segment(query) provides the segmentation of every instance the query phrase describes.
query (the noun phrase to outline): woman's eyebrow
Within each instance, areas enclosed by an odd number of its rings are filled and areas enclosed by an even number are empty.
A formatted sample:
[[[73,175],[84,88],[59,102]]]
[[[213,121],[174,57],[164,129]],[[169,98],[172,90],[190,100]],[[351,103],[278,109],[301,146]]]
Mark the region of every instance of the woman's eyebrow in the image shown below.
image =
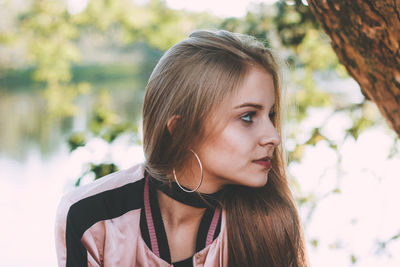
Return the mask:
[[[257,109],[262,110],[263,108],[263,106],[258,104],[252,103],[245,103],[241,104],[233,108],[236,109],[246,107],[253,107]]]

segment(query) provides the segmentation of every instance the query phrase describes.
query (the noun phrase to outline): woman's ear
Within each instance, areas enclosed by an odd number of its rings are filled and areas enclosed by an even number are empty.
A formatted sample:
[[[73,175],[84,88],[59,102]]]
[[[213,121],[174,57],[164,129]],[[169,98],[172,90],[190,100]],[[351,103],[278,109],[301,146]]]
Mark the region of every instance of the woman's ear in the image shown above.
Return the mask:
[[[180,117],[179,115],[174,115],[168,120],[167,125],[167,127],[169,132],[172,137],[173,133],[173,132],[175,128],[176,124]]]

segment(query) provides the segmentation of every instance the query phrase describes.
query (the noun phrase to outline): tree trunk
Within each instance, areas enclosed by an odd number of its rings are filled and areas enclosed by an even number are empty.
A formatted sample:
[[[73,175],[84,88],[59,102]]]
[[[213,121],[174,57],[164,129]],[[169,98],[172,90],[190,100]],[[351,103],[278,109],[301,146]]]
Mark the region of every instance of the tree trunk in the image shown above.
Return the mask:
[[[321,24],[326,33],[330,36],[333,48],[341,62],[346,68],[349,73],[359,84],[364,95],[376,104],[388,123],[400,137],[400,0],[353,0],[349,1],[335,0],[308,0],[309,6]]]

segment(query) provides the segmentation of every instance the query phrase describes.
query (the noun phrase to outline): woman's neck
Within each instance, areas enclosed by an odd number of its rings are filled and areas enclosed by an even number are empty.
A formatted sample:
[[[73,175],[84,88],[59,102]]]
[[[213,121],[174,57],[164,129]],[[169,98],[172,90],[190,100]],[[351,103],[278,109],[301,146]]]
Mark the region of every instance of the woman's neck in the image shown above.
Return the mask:
[[[157,190],[157,196],[161,213],[164,221],[168,222],[169,225],[174,228],[179,226],[183,224],[193,224],[193,223],[197,224],[200,220],[206,209],[207,208],[199,208],[187,205],[175,200],[159,190]]]

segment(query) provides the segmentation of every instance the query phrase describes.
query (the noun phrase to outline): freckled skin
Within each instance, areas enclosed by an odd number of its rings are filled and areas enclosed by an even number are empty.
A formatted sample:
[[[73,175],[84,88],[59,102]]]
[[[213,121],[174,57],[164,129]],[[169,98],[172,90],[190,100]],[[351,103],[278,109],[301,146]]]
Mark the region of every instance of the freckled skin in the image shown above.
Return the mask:
[[[267,156],[271,157],[276,146],[280,145],[280,138],[272,122],[270,117],[275,101],[274,87],[272,77],[269,73],[260,68],[252,67],[236,94],[224,101],[211,117],[217,118],[226,125],[219,134],[212,139],[203,143],[196,149],[202,163],[204,172],[204,180],[202,185],[199,189],[200,192],[210,193],[216,191],[226,184],[238,184],[253,187],[260,187],[266,184],[269,170],[253,161]],[[181,181],[193,188],[197,185],[199,174],[198,166],[196,161],[192,161],[190,165],[195,169],[194,181],[186,179]],[[210,123],[210,125],[206,125],[206,132],[214,129],[216,124]],[[250,103],[259,105],[259,107],[252,106],[236,107],[245,103]]]

